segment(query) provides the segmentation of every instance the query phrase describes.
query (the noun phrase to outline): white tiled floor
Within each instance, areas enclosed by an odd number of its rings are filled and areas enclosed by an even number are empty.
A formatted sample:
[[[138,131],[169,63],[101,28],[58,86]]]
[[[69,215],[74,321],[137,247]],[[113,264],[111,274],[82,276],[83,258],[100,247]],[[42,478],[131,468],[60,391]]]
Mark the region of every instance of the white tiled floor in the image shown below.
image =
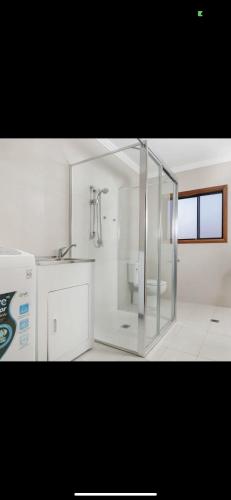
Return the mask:
[[[231,308],[221,307],[191,303],[179,303],[178,307],[177,322],[145,359],[140,358],[131,354],[96,343],[93,349],[80,357],[77,361],[231,361]],[[220,323],[213,323],[210,319],[218,319]]]

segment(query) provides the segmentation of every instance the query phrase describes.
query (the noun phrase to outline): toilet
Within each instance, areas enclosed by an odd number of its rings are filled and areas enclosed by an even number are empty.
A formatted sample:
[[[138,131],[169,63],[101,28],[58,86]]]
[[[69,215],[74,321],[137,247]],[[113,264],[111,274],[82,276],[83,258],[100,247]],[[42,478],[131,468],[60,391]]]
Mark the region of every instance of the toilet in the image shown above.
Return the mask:
[[[147,287],[146,285],[147,290],[147,294],[150,295],[157,295],[157,280],[152,279],[148,279],[147,282]],[[167,289],[167,282],[163,281],[161,281],[160,284],[160,295],[163,295]]]
[[[134,293],[138,290],[139,280],[139,267],[138,263],[128,263],[127,271],[128,277],[128,282],[130,290],[131,296],[131,302],[133,305]],[[158,290],[157,280],[153,279],[147,279],[146,286],[147,295],[153,296],[157,296]],[[160,285],[160,295],[162,295],[166,292],[167,288],[167,282],[161,280]]]

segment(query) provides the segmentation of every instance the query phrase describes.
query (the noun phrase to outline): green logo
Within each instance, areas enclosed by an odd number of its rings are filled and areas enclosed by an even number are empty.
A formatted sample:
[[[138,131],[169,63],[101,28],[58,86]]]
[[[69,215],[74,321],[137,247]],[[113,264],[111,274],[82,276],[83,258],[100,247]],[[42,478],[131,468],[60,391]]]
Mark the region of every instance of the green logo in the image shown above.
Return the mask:
[[[199,17],[203,17],[203,10],[198,11],[200,10],[197,11],[197,16]]]

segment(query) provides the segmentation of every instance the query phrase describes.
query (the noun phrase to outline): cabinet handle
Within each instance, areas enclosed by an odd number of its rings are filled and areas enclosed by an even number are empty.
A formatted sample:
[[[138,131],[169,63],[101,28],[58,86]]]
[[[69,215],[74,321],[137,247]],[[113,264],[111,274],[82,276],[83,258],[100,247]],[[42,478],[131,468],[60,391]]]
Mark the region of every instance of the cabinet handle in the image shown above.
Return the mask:
[[[54,319],[53,322],[53,332],[56,333],[57,331],[57,319]]]

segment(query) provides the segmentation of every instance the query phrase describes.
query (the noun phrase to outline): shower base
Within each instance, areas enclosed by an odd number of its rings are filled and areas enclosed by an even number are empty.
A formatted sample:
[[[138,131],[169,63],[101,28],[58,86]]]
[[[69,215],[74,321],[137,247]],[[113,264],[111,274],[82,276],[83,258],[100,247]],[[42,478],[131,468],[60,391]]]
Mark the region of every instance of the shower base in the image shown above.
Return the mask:
[[[95,319],[95,340],[99,342],[130,351],[136,353],[138,348],[138,319],[136,307],[129,306],[129,310],[113,310],[105,312],[97,313]],[[147,309],[146,322],[146,346],[150,345],[156,337],[156,316],[154,308]],[[161,316],[160,325],[161,328],[165,326],[168,319],[166,314]],[[169,307],[169,301],[166,301],[166,312]]]

